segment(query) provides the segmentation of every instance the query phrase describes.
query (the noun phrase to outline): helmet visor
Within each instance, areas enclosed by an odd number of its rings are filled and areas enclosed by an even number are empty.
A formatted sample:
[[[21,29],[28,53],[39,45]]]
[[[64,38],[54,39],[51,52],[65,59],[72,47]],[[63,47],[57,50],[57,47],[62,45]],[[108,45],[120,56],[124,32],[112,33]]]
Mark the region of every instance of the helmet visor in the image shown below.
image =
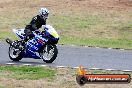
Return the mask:
[[[42,15],[43,19],[47,19],[48,17],[48,13]]]

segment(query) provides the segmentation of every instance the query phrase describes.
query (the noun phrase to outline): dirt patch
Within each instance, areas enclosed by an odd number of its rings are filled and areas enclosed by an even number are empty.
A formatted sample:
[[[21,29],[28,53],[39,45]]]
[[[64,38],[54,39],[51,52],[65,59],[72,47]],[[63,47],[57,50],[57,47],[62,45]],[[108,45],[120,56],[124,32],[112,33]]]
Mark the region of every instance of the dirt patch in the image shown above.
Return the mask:
[[[59,10],[67,10],[65,9],[69,10],[67,9],[72,10],[78,10],[76,9],[80,10],[78,9],[82,10],[93,9],[98,9],[103,8],[101,9],[107,8],[105,9],[117,8],[117,10],[119,9],[120,11],[121,7],[123,9],[129,9],[131,7],[132,3],[132,1],[130,0],[71,0],[73,1],[69,0],[54,0],[56,1],[52,0],[36,0],[38,1],[30,0],[5,0],[7,1],[0,0],[0,8],[12,8],[10,7],[23,8],[21,7],[25,8],[29,8],[46,7],[54,9],[52,10],[57,9],[56,11]]]

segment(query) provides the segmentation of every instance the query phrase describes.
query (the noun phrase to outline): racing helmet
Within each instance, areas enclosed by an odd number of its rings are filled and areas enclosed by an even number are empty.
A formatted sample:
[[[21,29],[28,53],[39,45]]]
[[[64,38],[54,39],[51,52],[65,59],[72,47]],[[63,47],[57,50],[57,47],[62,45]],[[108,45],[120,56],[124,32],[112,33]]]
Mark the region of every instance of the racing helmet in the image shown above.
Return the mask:
[[[41,16],[44,20],[48,19],[48,16],[49,12],[47,8],[40,8],[39,12],[40,18]]]

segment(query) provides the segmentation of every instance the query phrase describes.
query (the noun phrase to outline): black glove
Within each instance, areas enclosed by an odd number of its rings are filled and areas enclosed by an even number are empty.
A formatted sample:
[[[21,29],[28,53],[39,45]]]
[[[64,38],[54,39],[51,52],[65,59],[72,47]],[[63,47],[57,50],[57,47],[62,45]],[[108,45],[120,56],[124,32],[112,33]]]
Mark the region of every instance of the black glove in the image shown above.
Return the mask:
[[[32,26],[33,25],[29,24],[27,25],[26,25],[25,29],[30,29],[30,31]]]

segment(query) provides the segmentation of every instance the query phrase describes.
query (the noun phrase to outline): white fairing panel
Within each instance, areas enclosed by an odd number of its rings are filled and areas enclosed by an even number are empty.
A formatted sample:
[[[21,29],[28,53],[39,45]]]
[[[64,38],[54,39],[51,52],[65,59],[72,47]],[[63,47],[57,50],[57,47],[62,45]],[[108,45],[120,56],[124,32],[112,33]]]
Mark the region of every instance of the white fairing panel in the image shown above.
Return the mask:
[[[50,25],[44,25],[46,26],[44,27],[49,29],[47,30],[50,34],[56,38],[59,38],[59,36],[55,29]]]
[[[19,29],[15,30],[17,29],[13,29],[13,31],[18,37],[22,39],[23,37],[24,39],[24,29]]]

